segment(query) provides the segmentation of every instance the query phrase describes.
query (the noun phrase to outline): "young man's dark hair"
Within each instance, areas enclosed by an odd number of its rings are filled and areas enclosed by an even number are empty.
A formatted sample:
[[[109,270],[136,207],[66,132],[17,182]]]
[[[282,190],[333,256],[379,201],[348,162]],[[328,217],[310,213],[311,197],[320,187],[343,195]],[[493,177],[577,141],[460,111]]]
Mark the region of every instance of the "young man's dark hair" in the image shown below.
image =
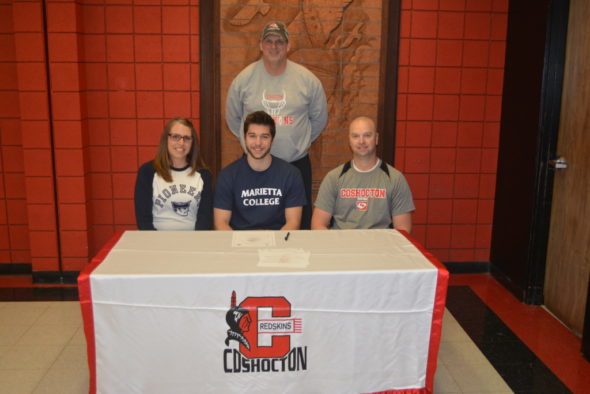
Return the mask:
[[[263,111],[255,111],[247,116],[245,119],[243,128],[244,132],[244,137],[249,129],[250,124],[264,125],[269,127],[272,139],[274,139],[276,132],[276,128],[275,123],[273,119],[270,115]]]

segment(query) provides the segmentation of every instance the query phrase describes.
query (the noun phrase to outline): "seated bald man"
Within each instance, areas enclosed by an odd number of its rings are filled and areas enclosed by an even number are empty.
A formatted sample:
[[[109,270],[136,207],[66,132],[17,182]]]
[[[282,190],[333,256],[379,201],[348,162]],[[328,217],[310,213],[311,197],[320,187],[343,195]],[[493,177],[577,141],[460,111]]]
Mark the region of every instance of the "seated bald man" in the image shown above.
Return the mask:
[[[312,229],[356,229],[393,228],[410,232],[412,224],[412,213],[415,209],[410,188],[402,173],[378,158],[376,152],[379,137],[373,120],[367,117],[358,117],[351,122],[349,129],[349,143],[352,154],[352,160],[330,171],[322,181],[315,204],[312,220]]]

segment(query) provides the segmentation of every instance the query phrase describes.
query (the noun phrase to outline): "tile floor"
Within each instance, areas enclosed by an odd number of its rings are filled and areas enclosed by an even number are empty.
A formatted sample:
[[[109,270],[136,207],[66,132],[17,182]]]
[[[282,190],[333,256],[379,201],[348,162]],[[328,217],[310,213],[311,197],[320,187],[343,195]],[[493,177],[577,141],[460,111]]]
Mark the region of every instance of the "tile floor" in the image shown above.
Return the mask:
[[[452,314],[446,309],[443,322],[443,330],[439,352],[437,372],[435,376],[434,393],[509,393],[513,392],[486,358],[462,328]]]
[[[0,393],[13,394],[27,393],[80,394],[88,392],[88,371],[86,361],[86,348],[79,303],[74,301],[60,302],[0,302]],[[508,386],[450,313],[446,311],[444,318],[438,368],[435,381],[435,393],[513,393]]]
[[[580,339],[574,335],[542,307],[522,304],[489,274],[455,274],[450,277],[438,367],[435,383],[435,393],[590,393],[590,363],[580,355]],[[85,340],[82,330],[77,288],[73,285],[35,285],[25,276],[0,276],[0,393],[87,393],[88,387]]]
[[[0,302],[0,393],[4,394],[37,393],[60,394],[88,392],[88,371],[86,361],[86,344],[82,327],[82,322],[79,303],[74,301],[67,302]]]

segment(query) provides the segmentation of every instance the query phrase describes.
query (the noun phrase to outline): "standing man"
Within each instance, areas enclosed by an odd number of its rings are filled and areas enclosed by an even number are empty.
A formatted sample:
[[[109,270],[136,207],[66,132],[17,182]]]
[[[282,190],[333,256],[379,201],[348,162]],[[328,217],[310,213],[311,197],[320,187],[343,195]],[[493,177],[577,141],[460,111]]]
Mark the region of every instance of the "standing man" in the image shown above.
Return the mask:
[[[247,116],[243,126],[246,155],[227,166],[220,173],[218,177],[214,202],[214,224],[216,230],[253,230],[258,229],[279,230],[296,230],[300,228],[301,213],[306,201],[301,174],[294,166],[270,154],[276,131],[272,117],[263,111],[257,111]]]
[[[265,26],[260,41],[261,59],[249,65],[236,76],[228,90],[226,106],[226,120],[229,128],[234,135],[239,138],[244,148],[242,125],[247,114],[263,109],[272,116],[276,123],[277,133],[270,153],[292,164],[300,170],[305,187],[305,192],[308,203],[304,206],[301,229],[309,229],[311,214],[311,186],[312,174],[308,150],[311,144],[320,134],[327,124],[327,104],[324,90],[318,78],[306,68],[287,59],[290,43],[286,26],[280,22],[271,22]]]
[[[376,147],[378,143],[378,135],[373,120],[367,117],[358,117],[351,122],[349,130],[349,144],[353,155],[352,160],[330,171],[322,181],[316,201],[312,221],[312,229],[348,229],[393,228],[410,232],[412,223],[411,212],[415,209],[410,189],[402,173],[378,158],[376,154]]]

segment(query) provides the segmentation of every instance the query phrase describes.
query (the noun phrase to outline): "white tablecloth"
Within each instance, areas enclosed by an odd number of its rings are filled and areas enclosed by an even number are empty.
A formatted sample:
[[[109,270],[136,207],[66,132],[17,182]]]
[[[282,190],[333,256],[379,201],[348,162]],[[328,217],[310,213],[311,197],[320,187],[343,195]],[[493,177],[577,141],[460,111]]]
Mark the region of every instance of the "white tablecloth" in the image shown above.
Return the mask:
[[[432,383],[440,334],[441,307],[446,289],[447,271],[436,266],[402,234],[394,230],[341,230],[337,231],[294,231],[246,232],[125,232],[100,263],[92,265],[80,278],[81,298],[89,347],[89,361],[92,375],[91,390],[101,393],[361,393],[408,389],[412,392],[425,392]]]

